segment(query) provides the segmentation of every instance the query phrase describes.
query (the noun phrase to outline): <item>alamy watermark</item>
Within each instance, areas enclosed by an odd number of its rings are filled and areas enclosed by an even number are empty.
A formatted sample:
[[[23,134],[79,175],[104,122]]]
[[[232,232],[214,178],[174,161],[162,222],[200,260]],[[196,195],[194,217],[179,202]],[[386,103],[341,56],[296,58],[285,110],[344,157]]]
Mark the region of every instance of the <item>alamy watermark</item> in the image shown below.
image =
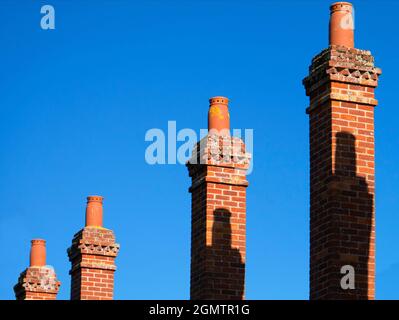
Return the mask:
[[[342,289],[345,290],[351,289],[351,290],[355,289],[355,270],[353,266],[349,265],[345,265],[341,267],[340,272],[341,274],[345,274],[344,275],[341,279],[340,284]]]
[[[55,28],[55,10],[53,6],[51,5],[43,5],[41,8],[40,13],[45,15],[41,17],[40,24],[40,25],[43,30],[54,30]]]
[[[198,134],[194,129],[184,128],[177,131],[177,126],[176,121],[168,121],[166,132],[159,128],[153,128],[148,130],[145,134],[145,141],[150,142],[145,151],[145,159],[146,163],[151,165],[180,164],[184,165],[189,161],[194,164],[198,162],[201,164],[205,159],[193,156],[193,150],[201,152],[198,148],[197,142],[200,142],[199,147],[202,149],[209,147],[215,149],[209,153],[215,157],[213,160],[218,161],[222,160],[239,163],[246,159],[248,153],[252,155],[247,172],[248,175],[252,172],[253,164],[253,129],[232,129],[232,139],[227,132],[216,132],[212,130],[200,129]],[[219,143],[210,143],[204,137],[216,137],[227,142],[222,144],[221,148]],[[242,142],[246,145],[244,149]]]

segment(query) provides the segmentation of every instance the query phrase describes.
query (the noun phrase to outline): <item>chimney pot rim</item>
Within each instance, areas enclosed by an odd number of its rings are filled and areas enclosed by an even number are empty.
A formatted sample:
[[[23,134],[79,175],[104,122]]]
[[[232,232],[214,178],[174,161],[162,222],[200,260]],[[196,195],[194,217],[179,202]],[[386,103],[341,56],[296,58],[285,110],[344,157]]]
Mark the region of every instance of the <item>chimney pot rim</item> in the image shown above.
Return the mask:
[[[334,2],[334,3],[330,5],[330,9],[331,13],[338,11],[352,11],[353,8],[353,4],[349,2]]]
[[[222,96],[213,96],[215,97],[211,97],[209,100],[210,105],[219,104],[221,104],[228,105],[229,101],[230,100],[226,97]]]
[[[95,195],[90,195],[92,196],[87,196],[87,201],[90,202],[96,201],[98,202],[102,202],[104,198],[103,196]]]
[[[38,239],[33,239],[31,240],[31,244],[46,244],[46,240],[37,238]]]

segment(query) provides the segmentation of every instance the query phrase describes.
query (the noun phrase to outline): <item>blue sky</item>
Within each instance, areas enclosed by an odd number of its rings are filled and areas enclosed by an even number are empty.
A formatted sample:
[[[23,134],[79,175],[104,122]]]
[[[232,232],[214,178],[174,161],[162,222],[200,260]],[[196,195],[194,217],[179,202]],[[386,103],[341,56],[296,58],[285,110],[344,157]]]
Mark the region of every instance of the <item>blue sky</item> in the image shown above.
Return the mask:
[[[0,299],[14,299],[13,288],[20,272],[29,264],[29,240],[37,237],[47,239],[47,263],[53,265],[62,284],[58,299],[69,299],[69,263],[66,252],[73,236],[84,224],[85,196],[92,194],[104,195],[104,225],[114,231],[121,246],[115,283],[115,299],[189,299],[190,227],[190,179],[184,165],[149,166],[143,157],[149,143],[143,139],[147,130],[153,128],[167,129],[167,121],[176,121],[177,129],[190,128],[198,130],[207,126],[208,97],[219,95],[229,96],[232,127],[254,129],[254,168],[249,180],[247,207],[247,262],[246,295],[248,299],[308,299],[309,193],[308,118],[305,112],[308,102],[301,81],[307,73],[311,58],[327,46],[330,1],[103,1],[20,1],[2,0],[0,6],[1,73],[0,77],[0,240],[2,247],[0,262]],[[397,58],[399,52],[397,15],[399,4],[394,1],[354,1],[356,12],[356,48],[371,50],[383,72],[376,95],[380,103],[376,110],[377,299],[399,298],[399,174],[397,168],[399,162],[398,139],[399,135],[397,99],[399,66]],[[56,12],[56,30],[45,31],[40,28],[40,6],[52,3]]]

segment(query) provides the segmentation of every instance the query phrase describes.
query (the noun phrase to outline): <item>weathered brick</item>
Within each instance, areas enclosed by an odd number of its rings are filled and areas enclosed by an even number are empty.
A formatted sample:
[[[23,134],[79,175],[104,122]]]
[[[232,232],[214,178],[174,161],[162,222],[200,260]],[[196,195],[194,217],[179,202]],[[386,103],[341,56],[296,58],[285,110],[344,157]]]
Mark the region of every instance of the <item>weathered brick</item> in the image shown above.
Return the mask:
[[[71,276],[71,300],[113,300],[114,274],[116,267],[114,261],[119,251],[119,245],[115,241],[115,237],[113,231],[102,227],[102,225],[92,225],[98,223],[102,223],[102,206],[97,205],[101,201],[102,205],[102,197],[88,197],[88,208],[90,205],[90,201],[94,198],[96,202],[95,207],[86,210],[86,215],[91,214],[86,219],[86,223],[90,223],[91,225],[87,225],[75,235],[72,241],[72,245],[68,250],[68,255],[72,265],[70,272]]]
[[[352,48],[332,44],[313,59],[309,76],[303,80],[311,104],[307,111],[310,121],[310,299],[374,299],[375,283],[375,257],[374,244],[375,240],[374,193],[374,108],[377,104],[373,93],[382,70],[374,67],[374,59],[369,52]],[[340,283],[342,275],[340,271],[343,265],[352,265],[355,270],[355,290],[342,290]],[[319,82],[331,89],[329,94],[320,95]]]
[[[207,145],[226,145],[233,144],[238,145],[237,150],[242,153],[242,162],[235,162],[233,155],[228,157],[228,161],[208,161],[202,164],[195,164],[190,160],[187,165],[192,182],[190,190],[192,197],[191,273],[190,289],[191,299],[244,299],[245,257],[245,242],[246,236],[245,232],[246,214],[245,206],[247,181],[245,176],[249,163],[250,155],[245,152],[245,147],[242,141],[228,136],[221,136],[213,134],[200,141],[194,151],[192,159],[202,158],[209,159]],[[198,154],[200,142],[206,147],[202,154]],[[222,157],[223,151],[219,148],[220,158],[227,159]],[[212,182],[207,178],[212,176]]]

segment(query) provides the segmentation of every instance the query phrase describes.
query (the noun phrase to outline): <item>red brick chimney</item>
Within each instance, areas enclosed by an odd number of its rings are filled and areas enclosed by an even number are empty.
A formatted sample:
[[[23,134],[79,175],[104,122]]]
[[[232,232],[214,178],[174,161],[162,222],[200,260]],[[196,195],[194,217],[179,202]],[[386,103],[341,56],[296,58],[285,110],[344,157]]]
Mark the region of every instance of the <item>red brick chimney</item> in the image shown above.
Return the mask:
[[[119,244],[115,244],[115,237],[113,231],[102,227],[102,205],[103,197],[99,196],[87,196],[86,219],[86,226],[75,235],[72,241],[72,245],[68,250],[68,255],[72,265],[70,272],[71,276],[71,300],[112,300],[114,288],[114,274],[116,267],[114,262],[119,250]]]
[[[330,36],[330,46],[312,59],[309,76],[304,79],[306,93],[310,98],[310,105],[307,111],[310,121],[310,299],[375,299],[375,241],[374,190],[374,108],[377,104],[374,95],[381,69],[374,67],[374,59],[370,52],[353,48],[352,4],[345,2],[338,2],[331,5]]]
[[[55,300],[60,286],[60,282],[57,279],[54,269],[50,266],[46,266],[46,244],[45,240],[35,239],[31,241],[30,261],[30,265],[26,270],[21,273],[17,283],[14,287],[14,290],[17,300]]]
[[[223,97],[210,98],[210,105],[208,118],[209,134],[195,146],[192,157],[187,164],[192,183],[189,191],[192,195],[191,250],[191,272],[190,291],[191,299],[195,300],[202,299],[244,299],[245,274],[246,236],[246,188],[248,184],[246,177],[246,172],[249,166],[250,156],[245,150],[245,145],[241,139],[230,136],[230,132],[228,105],[228,99]]]

